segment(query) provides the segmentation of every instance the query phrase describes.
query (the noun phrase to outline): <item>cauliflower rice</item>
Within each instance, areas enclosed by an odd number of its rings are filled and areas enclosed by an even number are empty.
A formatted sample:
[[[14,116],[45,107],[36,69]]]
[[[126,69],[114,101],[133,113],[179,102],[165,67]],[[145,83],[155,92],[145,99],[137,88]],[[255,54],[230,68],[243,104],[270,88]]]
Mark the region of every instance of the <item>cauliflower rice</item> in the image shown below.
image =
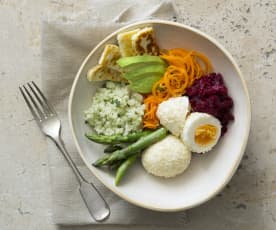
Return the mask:
[[[93,97],[92,102],[90,108],[85,111],[85,118],[88,123],[93,127],[97,134],[108,135],[128,135],[129,133],[138,131],[142,130],[142,119],[144,112],[145,107],[143,103],[143,99],[142,95],[130,91],[126,85],[122,83],[116,83],[108,81],[105,88],[99,88]]]

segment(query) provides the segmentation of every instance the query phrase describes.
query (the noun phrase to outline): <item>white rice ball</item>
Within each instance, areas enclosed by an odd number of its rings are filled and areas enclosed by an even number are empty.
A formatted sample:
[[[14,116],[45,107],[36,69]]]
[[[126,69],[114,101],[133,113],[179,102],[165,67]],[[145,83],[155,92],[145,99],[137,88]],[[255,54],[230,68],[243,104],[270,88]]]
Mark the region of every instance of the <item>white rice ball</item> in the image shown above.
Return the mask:
[[[176,136],[180,136],[181,133],[184,126],[185,120],[187,115],[190,111],[190,105],[188,97],[184,96],[180,97],[177,97],[171,98],[159,104],[158,107],[156,114],[161,124],[169,130],[172,134]]]
[[[189,166],[191,159],[191,153],[186,147],[179,139],[172,135],[168,135],[167,137],[160,141],[154,144],[145,150],[145,151],[142,155],[142,164],[146,171],[156,176],[168,178],[173,177],[180,174]]]

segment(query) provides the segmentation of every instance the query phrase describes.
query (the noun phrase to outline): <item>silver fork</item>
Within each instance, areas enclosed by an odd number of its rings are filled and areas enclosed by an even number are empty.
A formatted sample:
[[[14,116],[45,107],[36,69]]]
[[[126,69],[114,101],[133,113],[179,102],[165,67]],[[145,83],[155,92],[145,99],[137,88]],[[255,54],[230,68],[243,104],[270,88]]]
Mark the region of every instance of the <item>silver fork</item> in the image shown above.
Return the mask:
[[[99,222],[105,220],[110,214],[110,209],[108,205],[102,196],[96,188],[92,183],[87,182],[76,166],[71,157],[67,151],[64,145],[60,135],[61,131],[61,123],[58,117],[56,112],[53,107],[48,101],[36,84],[32,81],[18,88],[38,125],[44,134],[52,139],[63,155],[72,169],[80,185],[79,190],[82,197],[91,215],[95,220]]]

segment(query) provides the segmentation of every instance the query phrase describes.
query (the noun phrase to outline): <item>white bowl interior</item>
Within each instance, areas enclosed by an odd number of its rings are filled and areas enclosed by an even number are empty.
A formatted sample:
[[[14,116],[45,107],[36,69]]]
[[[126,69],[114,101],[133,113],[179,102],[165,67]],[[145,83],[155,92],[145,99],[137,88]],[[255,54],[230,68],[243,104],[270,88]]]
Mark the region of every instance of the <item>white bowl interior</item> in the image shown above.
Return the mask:
[[[152,21],[135,24],[127,27],[122,30],[128,30],[138,27],[143,27],[149,24],[153,26],[155,31],[158,42],[161,48],[169,49],[179,47],[196,50],[202,52],[208,56],[214,67],[215,72],[219,72],[223,74],[225,83],[234,102],[234,111],[235,121],[230,124],[228,128],[228,132],[223,136],[214,150],[202,156],[193,156],[190,167],[181,175],[171,179],[166,179],[158,178],[148,174],[142,167],[139,161],[134,167],[129,170],[126,177],[118,187],[114,186],[114,175],[107,171],[95,168],[90,165],[103,154],[103,149],[100,145],[92,143],[84,137],[84,133],[90,130],[84,122],[83,111],[90,106],[92,96],[96,88],[102,83],[89,83],[86,78],[86,73],[92,66],[96,64],[105,44],[112,43],[116,43],[116,32],[109,36],[92,51],[84,62],[78,73],[71,91],[69,107],[69,115],[74,137],[80,154],[91,171],[109,188],[114,192],[123,198],[137,205],[147,208],[162,211],[173,211],[186,209],[202,203],[215,195],[223,188],[233,175],[242,157],[247,140],[249,131],[250,117],[250,108],[248,95],[246,87],[237,66],[227,52],[212,39],[197,31],[179,24],[159,21]]]

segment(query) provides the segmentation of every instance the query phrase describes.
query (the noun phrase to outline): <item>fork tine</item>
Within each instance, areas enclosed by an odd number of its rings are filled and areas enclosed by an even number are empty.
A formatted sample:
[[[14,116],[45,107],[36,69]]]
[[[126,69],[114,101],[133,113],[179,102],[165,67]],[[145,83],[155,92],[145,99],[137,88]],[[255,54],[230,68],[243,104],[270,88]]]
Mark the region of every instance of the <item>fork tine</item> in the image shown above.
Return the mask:
[[[40,121],[41,120],[46,117],[44,115],[42,112],[37,103],[33,97],[25,86],[24,84],[23,87],[28,96],[35,108],[40,117]]]
[[[36,121],[41,120],[40,116],[39,118],[38,116],[34,110],[28,98],[24,92],[22,88],[23,87],[19,87],[19,89],[25,101],[33,116]]]
[[[35,83],[35,82],[32,81],[33,86],[34,86],[39,94],[43,100],[43,101],[48,108],[52,113],[56,115],[57,114],[55,110],[51,104],[49,103],[47,99],[39,88]]]
[[[47,104],[44,103],[41,99],[41,97],[37,94],[36,90],[34,90],[33,86],[29,83],[27,83],[27,84],[37,100],[41,107],[44,111],[42,111],[46,114],[44,115],[51,115],[51,113],[50,109]]]

